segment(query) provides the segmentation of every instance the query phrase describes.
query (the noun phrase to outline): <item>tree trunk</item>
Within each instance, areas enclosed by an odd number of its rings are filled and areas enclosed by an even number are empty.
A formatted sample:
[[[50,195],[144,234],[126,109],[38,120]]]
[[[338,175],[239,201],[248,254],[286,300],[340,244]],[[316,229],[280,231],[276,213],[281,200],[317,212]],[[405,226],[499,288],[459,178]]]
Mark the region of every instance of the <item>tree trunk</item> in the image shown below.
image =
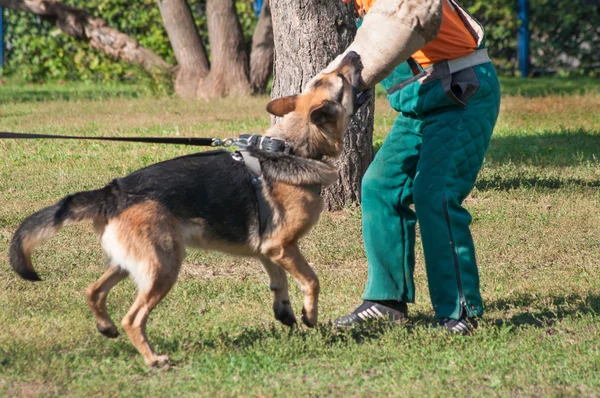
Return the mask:
[[[272,99],[301,92],[310,79],[319,72],[351,43],[356,31],[352,5],[345,5],[339,0],[271,0],[271,7],[275,48]],[[359,203],[361,196],[361,180],[373,157],[372,142],[374,103],[371,99],[352,120],[345,137],[343,154],[336,161],[340,174],[337,182],[325,190],[323,194],[326,208],[332,210]]]
[[[105,20],[90,15],[84,10],[68,6],[53,0],[0,0],[0,6],[15,10],[33,13],[56,24],[63,32],[89,42],[94,47],[116,58],[141,65],[147,72],[154,73],[158,70],[168,70],[169,64],[156,54],[140,45],[137,41],[122,33],[108,26]]]
[[[212,59],[210,73],[198,86],[196,92],[196,97],[206,99],[231,95],[244,95],[250,92],[248,60],[248,56],[241,26],[237,17],[234,0],[207,0],[207,20]]]
[[[196,92],[196,88],[202,79],[208,75],[209,71],[209,65],[204,47],[199,35],[188,4],[186,0],[157,0],[163,21],[166,30],[178,64],[174,85],[176,94],[184,98],[193,98]]]
[[[273,65],[273,53],[274,49],[273,34],[273,30],[269,0],[264,0],[260,16],[254,31],[252,39],[252,44],[250,58],[250,83],[253,94],[261,94],[266,92],[268,81],[272,73]]]

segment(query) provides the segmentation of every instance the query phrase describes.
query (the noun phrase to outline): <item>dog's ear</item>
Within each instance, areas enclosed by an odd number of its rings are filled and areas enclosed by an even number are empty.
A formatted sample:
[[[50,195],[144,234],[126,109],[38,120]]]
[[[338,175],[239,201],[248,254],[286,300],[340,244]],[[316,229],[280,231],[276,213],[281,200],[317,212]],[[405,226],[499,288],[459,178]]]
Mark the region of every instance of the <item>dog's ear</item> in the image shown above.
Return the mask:
[[[271,114],[276,116],[281,117],[295,110],[297,99],[297,95],[293,95],[291,96],[283,97],[270,101],[265,109]]]
[[[313,106],[310,110],[310,117],[313,124],[319,125],[323,125],[328,123],[335,122],[337,117],[336,110],[336,103],[326,100],[324,100],[321,104]]]

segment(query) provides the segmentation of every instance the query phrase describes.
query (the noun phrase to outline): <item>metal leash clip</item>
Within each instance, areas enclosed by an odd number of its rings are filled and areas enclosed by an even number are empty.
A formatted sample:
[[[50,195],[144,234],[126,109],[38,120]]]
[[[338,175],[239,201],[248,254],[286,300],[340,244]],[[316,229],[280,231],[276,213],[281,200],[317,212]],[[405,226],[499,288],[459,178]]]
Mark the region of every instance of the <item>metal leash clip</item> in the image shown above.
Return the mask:
[[[242,134],[235,142],[237,146],[244,148],[249,146],[253,144],[252,142],[252,138],[256,136],[254,135],[246,134]]]
[[[219,146],[228,147],[233,145],[236,144],[236,140],[235,140],[231,138],[226,138],[222,140],[217,138],[214,138],[212,141],[211,146],[215,147]]]

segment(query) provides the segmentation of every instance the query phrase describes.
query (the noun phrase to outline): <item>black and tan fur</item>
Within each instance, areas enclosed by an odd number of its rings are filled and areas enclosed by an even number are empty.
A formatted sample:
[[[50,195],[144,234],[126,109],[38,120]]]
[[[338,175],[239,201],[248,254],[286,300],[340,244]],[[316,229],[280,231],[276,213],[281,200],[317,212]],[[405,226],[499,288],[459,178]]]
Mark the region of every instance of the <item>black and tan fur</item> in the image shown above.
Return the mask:
[[[224,252],[258,258],[268,274],[274,297],[273,310],[277,319],[290,326],[296,322],[289,300],[286,271],[299,283],[304,294],[302,322],[311,327],[317,323],[319,280],[298,249],[298,241],[318,220],[322,207],[322,199],[313,187],[330,185],[338,177],[335,168],[321,160],[324,156],[335,157],[341,152],[343,136],[353,112],[360,63],[354,53],[335,71],[325,75],[310,86],[303,94],[271,101],[267,108],[270,113],[282,117],[281,122],[267,131],[267,135],[281,137],[291,144],[295,156],[254,150],[252,154],[259,159],[263,172],[263,194],[272,210],[272,216],[263,233],[259,231],[258,205],[249,170],[225,151],[199,153],[155,164],[113,181],[101,189],[72,194],[26,218],[14,235],[10,250],[10,259],[13,269],[26,280],[40,280],[30,260],[32,250],[54,235],[65,225],[87,219],[93,219],[94,228],[108,257],[108,270],[87,288],[87,300],[96,320],[98,331],[108,337],[116,337],[119,331],[107,313],[106,297],[112,287],[129,275],[138,286],[138,298],[122,321],[123,328],[148,365],[164,365],[168,357],[156,354],[146,337],[145,327],[149,314],[168,292],[176,281],[187,247],[219,250]]]

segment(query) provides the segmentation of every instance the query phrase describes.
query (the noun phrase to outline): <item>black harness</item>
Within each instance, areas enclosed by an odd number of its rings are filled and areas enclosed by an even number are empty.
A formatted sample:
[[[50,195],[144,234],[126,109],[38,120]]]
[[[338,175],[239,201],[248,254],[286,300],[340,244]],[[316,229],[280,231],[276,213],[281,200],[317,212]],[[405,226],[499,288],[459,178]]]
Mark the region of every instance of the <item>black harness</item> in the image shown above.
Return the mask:
[[[258,205],[259,219],[259,233],[262,237],[268,223],[272,216],[272,210],[267,201],[263,193],[263,177],[261,165],[258,159],[252,155],[248,148],[252,147],[263,151],[288,154],[292,154],[292,149],[286,141],[278,138],[258,135],[241,134],[235,145],[241,148],[232,155],[235,160],[242,161],[252,174],[251,182],[255,190]]]

